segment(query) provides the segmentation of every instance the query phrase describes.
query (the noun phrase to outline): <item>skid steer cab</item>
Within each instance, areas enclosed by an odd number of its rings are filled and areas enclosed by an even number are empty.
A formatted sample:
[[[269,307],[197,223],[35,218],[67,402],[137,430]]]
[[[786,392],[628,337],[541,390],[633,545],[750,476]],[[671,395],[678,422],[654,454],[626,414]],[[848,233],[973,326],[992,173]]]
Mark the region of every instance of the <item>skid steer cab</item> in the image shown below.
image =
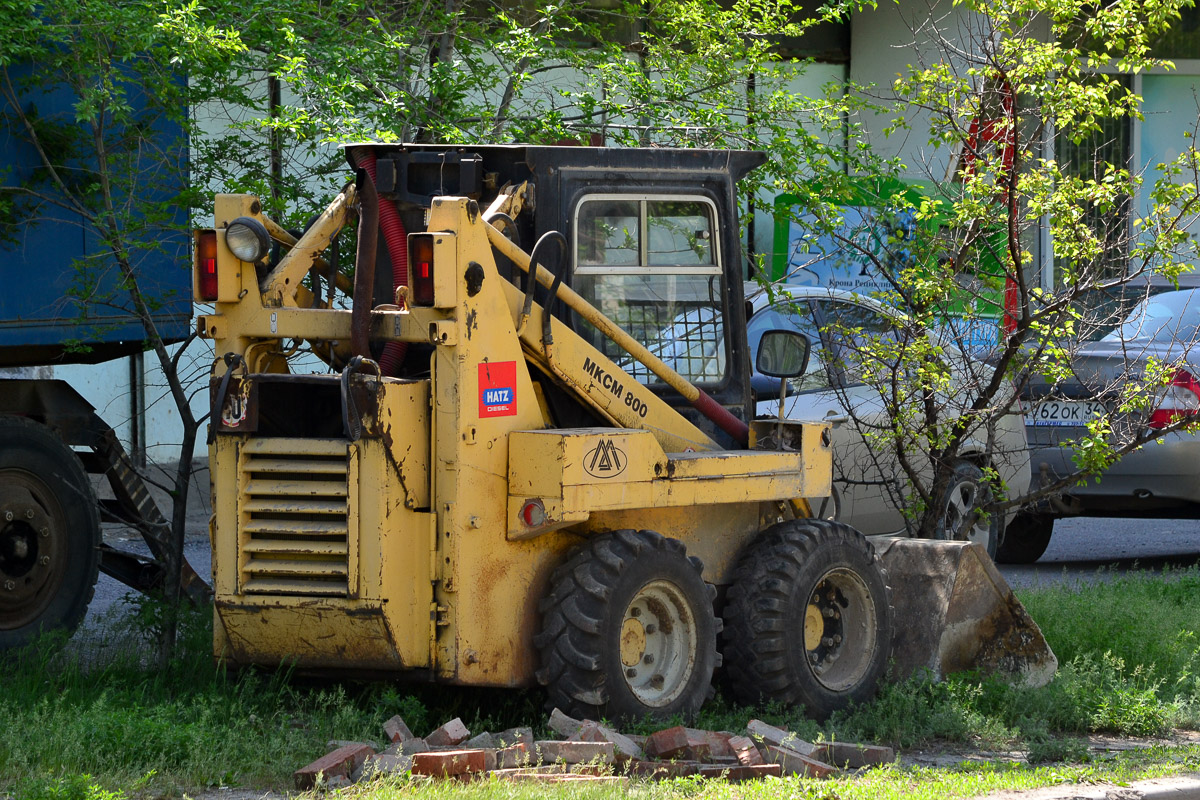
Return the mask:
[[[818,718],[871,694],[885,667],[892,637],[892,605],[875,550],[861,534],[838,522],[810,519],[806,499],[830,494],[831,456],[824,424],[753,420],[735,193],[737,180],[764,160],[755,152],[514,146],[448,147],[366,144],[346,149],[356,176],[298,239],[267,218],[254,196],[218,195],[213,230],[197,232],[195,298],[214,308],[197,323],[217,353],[210,390],[216,655],[232,664],[291,665],[305,673],[402,675],[463,686],[546,687],[550,704],[588,718],[692,715],[708,698],[715,668],[723,666],[737,701],[799,704]],[[764,363],[782,377],[804,361],[806,340],[779,335]]]

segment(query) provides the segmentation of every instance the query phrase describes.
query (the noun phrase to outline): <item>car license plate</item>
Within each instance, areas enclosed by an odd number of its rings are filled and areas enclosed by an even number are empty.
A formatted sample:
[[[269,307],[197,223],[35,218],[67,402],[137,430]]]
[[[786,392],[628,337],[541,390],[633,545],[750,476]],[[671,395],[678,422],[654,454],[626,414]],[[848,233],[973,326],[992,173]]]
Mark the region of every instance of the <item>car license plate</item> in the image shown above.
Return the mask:
[[[1051,400],[1036,403],[1025,415],[1026,424],[1036,426],[1083,426],[1094,417],[1106,413],[1106,408],[1102,403],[1095,401],[1073,401]]]

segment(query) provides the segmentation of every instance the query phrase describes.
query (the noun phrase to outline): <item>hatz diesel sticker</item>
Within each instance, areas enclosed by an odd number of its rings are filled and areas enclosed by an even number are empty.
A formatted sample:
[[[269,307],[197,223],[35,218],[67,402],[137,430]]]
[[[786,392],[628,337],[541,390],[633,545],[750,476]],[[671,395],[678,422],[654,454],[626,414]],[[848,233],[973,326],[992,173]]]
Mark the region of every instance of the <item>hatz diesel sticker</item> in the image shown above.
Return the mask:
[[[515,390],[516,380],[516,361],[509,362],[486,362],[478,364],[479,406],[479,418],[510,416],[517,415],[517,406]]]
[[[607,478],[614,477],[623,472],[628,462],[628,456],[610,439],[601,439],[596,447],[587,452],[584,457],[584,469],[589,475],[599,478]]]

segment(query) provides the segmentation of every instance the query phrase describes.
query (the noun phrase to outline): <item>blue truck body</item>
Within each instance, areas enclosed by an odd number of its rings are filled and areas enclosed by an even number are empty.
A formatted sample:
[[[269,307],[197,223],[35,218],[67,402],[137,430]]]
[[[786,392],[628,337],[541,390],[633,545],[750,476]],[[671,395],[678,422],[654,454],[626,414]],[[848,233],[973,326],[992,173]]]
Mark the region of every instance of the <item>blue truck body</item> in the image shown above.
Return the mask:
[[[144,350],[145,335],[140,321],[132,313],[115,264],[92,227],[85,225],[81,216],[55,204],[18,197],[18,214],[0,228],[0,275],[4,279],[0,299],[0,367],[42,364],[97,363]],[[146,149],[137,167],[143,169],[147,180],[138,189],[170,209],[167,220],[145,234],[149,248],[140,248],[135,257],[140,287],[150,299],[159,333],[166,341],[179,341],[188,334],[192,312],[191,279],[187,209],[171,202],[180,194],[187,161],[186,141],[181,128],[158,115],[147,115],[145,122],[155,147]],[[0,186],[46,186],[37,151],[23,137],[6,103],[0,101],[5,124],[0,126]],[[43,122],[65,126],[75,126],[75,96],[66,86],[49,91],[26,92],[22,98],[23,111]],[[111,301],[85,302],[80,295],[111,296]],[[140,98],[130,97],[136,108]]]

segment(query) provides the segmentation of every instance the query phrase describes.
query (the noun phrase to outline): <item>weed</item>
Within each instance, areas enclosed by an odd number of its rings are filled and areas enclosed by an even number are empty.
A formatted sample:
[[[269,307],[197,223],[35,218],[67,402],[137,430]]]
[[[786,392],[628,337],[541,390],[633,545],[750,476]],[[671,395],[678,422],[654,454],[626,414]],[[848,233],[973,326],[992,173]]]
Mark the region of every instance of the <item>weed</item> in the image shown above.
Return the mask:
[[[31,779],[18,784],[13,793],[13,800],[124,800],[125,796],[123,792],[107,791],[93,781],[90,775],[71,775],[64,777]]]
[[[1088,743],[1086,739],[1074,737],[1051,737],[1046,736],[1033,739],[1028,744],[1027,759],[1030,764],[1062,762],[1082,763],[1087,761],[1089,756]]]

